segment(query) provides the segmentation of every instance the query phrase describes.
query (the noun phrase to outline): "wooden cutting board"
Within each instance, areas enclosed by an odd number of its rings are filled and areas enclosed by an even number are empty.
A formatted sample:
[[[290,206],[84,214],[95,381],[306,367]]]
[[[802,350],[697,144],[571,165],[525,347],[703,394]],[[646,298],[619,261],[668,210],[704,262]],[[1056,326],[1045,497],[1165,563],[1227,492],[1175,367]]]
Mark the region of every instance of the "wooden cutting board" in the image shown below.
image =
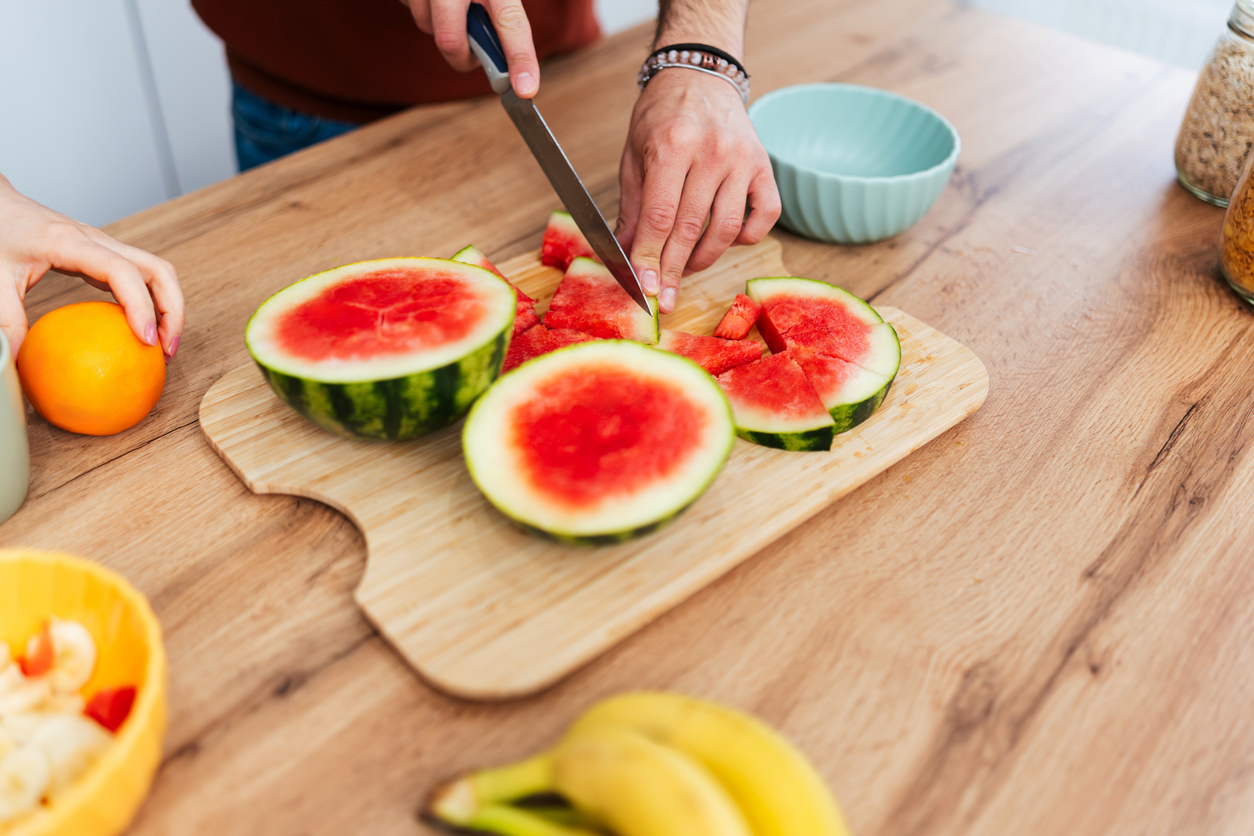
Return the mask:
[[[368,565],[354,597],[370,620],[429,683],[453,695],[480,700],[516,699],[548,687],[756,553],[800,523],[973,413],[985,400],[989,380],[982,362],[963,346],[898,309],[879,309],[898,331],[904,353],[900,373],[881,409],[868,422],[839,437],[830,453],[779,452],[738,440],[726,468],[706,494],[676,521],[654,535],[616,546],[592,549],[557,544],[516,530],[482,498],[465,471],[460,448],[461,423],[414,442],[392,443],[346,440],[311,425],[276,399],[253,364],[230,371],[207,392],[200,407],[200,423],[210,443],[253,492],[308,496],[342,511],[361,529],[368,548]],[[714,267],[685,281],[680,309],[665,319],[664,326],[708,335],[748,277],[786,275],[778,243],[770,239],[754,247],[732,250]],[[561,278],[558,270],[541,266],[536,252],[499,265],[527,294],[546,300]]]

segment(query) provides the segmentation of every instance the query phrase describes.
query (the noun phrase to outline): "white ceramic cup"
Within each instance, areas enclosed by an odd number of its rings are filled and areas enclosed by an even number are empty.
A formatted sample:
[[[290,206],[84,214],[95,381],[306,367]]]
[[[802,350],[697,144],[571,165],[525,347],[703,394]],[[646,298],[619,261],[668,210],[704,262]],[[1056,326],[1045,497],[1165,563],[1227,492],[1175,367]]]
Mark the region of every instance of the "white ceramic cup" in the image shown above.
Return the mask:
[[[0,524],[16,512],[26,497],[29,485],[30,468],[29,449],[26,431],[24,404],[14,360],[7,337],[0,330]]]

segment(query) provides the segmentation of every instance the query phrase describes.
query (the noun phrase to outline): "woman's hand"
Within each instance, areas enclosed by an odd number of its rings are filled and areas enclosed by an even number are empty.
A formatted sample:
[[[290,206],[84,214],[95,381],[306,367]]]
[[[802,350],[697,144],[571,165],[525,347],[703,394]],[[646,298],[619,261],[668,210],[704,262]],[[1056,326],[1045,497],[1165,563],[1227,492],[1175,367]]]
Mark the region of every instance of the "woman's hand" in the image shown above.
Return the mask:
[[[737,90],[723,79],[681,68],[662,69],[646,86],[634,108],[620,168],[621,197],[617,233],[647,293],[658,295],[659,308],[664,314],[674,309],[681,277],[711,266],[731,244],[753,244],[761,241],[780,216],[780,200],[767,153],[759,141]]]
[[[15,357],[28,330],[24,302],[26,293],[51,269],[79,276],[93,286],[111,292],[123,308],[132,331],[143,343],[161,346],[168,359],[175,355],[184,325],[184,301],[174,268],[167,262],[143,250],[118,242],[99,230],[77,222],[19,194],[5,177],[0,176],[0,325],[10,342]]]
[[[500,39],[508,65],[511,87],[520,98],[531,98],[537,93],[539,84],[539,67],[529,22],[520,0],[481,0],[489,15]],[[467,31],[467,16],[470,0],[400,0],[408,6],[420,30],[434,36],[436,46],[451,66],[463,72],[477,69],[480,65],[470,49]]]

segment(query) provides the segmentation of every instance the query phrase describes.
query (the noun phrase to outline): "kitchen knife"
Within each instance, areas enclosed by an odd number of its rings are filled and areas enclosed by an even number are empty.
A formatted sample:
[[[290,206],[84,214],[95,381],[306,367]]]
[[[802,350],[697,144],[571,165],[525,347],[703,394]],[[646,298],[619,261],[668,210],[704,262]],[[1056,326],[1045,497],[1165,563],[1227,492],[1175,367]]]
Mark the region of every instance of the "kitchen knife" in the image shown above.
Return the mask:
[[[495,92],[501,94],[501,102],[561,200],[596,254],[625,291],[650,315],[653,309],[621,246],[604,219],[560,146],[532,101],[518,97],[511,88],[504,52],[486,9],[478,3],[472,3],[468,8],[467,28],[471,47],[484,69]]]

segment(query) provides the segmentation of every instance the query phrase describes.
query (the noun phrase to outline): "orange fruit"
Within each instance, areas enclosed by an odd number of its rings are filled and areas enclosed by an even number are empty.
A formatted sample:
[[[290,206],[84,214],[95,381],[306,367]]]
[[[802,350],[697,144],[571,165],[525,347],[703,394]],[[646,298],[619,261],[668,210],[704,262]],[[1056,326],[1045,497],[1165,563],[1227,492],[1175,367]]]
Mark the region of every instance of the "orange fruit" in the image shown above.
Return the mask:
[[[89,435],[111,435],[131,427],[147,416],[161,395],[167,372],[161,348],[144,344],[131,331],[122,308],[117,303],[96,301],[67,305],[42,316],[30,330],[18,353],[17,366],[22,389],[30,403],[49,422],[68,431]]]

